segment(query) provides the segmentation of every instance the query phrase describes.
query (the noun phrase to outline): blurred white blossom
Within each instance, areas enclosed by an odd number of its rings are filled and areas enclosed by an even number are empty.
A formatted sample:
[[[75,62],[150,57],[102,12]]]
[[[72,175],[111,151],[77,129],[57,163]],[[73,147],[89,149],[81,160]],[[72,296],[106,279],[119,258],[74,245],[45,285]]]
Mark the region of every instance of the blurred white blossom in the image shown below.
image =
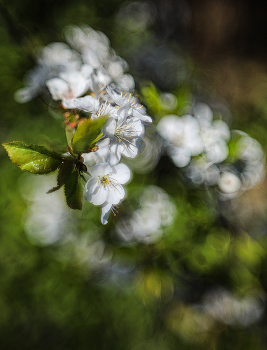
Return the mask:
[[[140,242],[148,244],[153,243],[160,239],[163,232],[163,228],[171,225],[175,220],[177,213],[176,206],[171,198],[162,188],[155,186],[147,186],[143,191],[139,199],[140,207],[127,217],[120,220],[117,224],[116,232],[124,242]]]

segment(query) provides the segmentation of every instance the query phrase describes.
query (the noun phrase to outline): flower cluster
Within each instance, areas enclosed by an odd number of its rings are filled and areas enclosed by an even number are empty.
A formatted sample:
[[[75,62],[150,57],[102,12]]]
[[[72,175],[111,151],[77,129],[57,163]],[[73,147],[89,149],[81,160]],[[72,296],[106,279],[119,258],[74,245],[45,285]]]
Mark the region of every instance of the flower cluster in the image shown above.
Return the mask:
[[[162,117],[157,126],[157,130],[164,142],[164,148],[169,156],[177,167],[183,169],[186,176],[192,183],[196,185],[217,186],[219,197],[222,199],[229,199],[259,184],[265,178],[265,156],[262,148],[259,143],[244,132],[237,130],[231,130],[226,122],[221,119],[214,119],[212,110],[206,103],[196,103],[192,110],[192,114],[187,114],[181,117],[172,114]],[[229,148],[231,144],[232,153],[230,155]]]
[[[27,102],[40,94],[46,94],[47,81],[56,78],[48,83],[54,100],[63,100],[63,105],[73,98],[80,96],[89,89],[95,93],[99,93],[102,88],[113,82],[119,90],[128,91],[133,90],[135,85],[133,77],[125,72],[128,68],[127,62],[120,57],[116,55],[115,51],[111,48],[109,40],[103,32],[93,30],[89,25],[82,28],[74,26],[70,26],[65,29],[65,39],[69,44],[58,42],[51,43],[44,47],[40,47],[36,49],[36,57],[37,65],[25,75],[25,87],[18,90],[15,94],[15,99],[21,103]]]
[[[68,142],[68,151],[61,160],[64,164],[72,158],[76,169],[79,169],[79,176],[90,173],[91,177],[86,184],[85,196],[88,201],[96,205],[102,205],[101,223],[106,224],[110,211],[123,200],[125,193],[122,185],[130,180],[130,169],[124,164],[119,164],[121,157],[134,158],[139,153],[145,131],[145,124],[152,123],[152,118],[146,114],[146,109],[139,102],[133,91],[135,85],[133,77],[125,72],[128,67],[126,61],[119,57],[111,47],[108,39],[105,34],[86,26],[82,28],[72,26],[65,29],[65,38],[69,45],[62,43],[52,43],[37,51],[37,66],[27,74],[26,86],[15,93],[15,97],[18,102],[27,102],[39,94],[49,94],[53,107],[60,111],[63,115]],[[54,191],[66,183],[59,174],[58,185],[50,191]],[[60,166],[60,175],[65,170],[65,164],[64,169]]]
[[[66,43],[55,42],[36,50],[37,65],[26,75],[26,86],[15,93],[15,98],[20,102],[27,102],[39,94],[49,99],[50,110],[54,110],[63,117],[68,147],[63,154],[52,152],[42,147],[15,142],[5,145],[11,159],[22,168],[34,173],[47,173],[59,169],[57,183],[49,192],[53,192],[64,185],[67,204],[74,209],[81,209],[81,193],[85,192],[86,199],[93,204],[102,206],[101,223],[107,224],[110,211],[116,212],[118,206],[125,197],[125,191],[123,187],[131,178],[130,170],[127,165],[119,163],[123,156],[131,160],[137,157],[131,168],[138,172],[150,171],[158,162],[163,148],[176,166],[181,169],[187,180],[196,185],[215,186],[218,199],[231,199],[258,184],[265,177],[265,157],[262,148],[258,142],[242,131],[231,131],[228,125],[222,118],[215,119],[211,108],[205,103],[199,102],[187,107],[188,113],[180,117],[175,114],[167,114],[159,120],[156,133],[152,136],[145,132],[145,126],[151,123],[152,119],[133,91],[135,84],[133,77],[127,73],[128,66],[125,60],[118,56],[112,48],[106,35],[87,26],[80,27],[70,26],[64,30]],[[150,207],[146,206],[135,213],[127,228],[129,235],[137,237],[141,227],[146,227],[145,240],[149,241],[151,236],[156,237],[155,232],[161,232],[162,222],[153,218],[153,225],[145,218],[150,217]],[[158,101],[160,108],[168,113],[172,113],[176,109],[177,97],[170,93],[162,93]],[[85,188],[78,183],[81,179],[86,181]],[[155,98],[156,90],[151,93]]]

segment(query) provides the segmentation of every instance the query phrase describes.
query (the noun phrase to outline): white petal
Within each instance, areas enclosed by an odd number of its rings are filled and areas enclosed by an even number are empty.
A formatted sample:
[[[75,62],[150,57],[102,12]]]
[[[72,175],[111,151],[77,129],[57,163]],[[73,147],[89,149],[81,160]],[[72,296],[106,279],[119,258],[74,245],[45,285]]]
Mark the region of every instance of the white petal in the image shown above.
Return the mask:
[[[20,103],[24,103],[28,102],[34,98],[37,95],[38,91],[39,90],[35,90],[29,87],[25,87],[17,90],[14,95],[16,102]]]
[[[137,137],[143,135],[145,130],[144,131],[144,126],[138,118],[135,117],[131,118],[126,119],[125,123],[122,124],[127,126],[125,129],[125,136],[128,137]]]
[[[125,191],[123,187],[119,184],[115,182],[113,182],[108,188],[106,192],[107,192],[107,199],[106,197],[107,202],[114,204],[118,204],[124,197],[125,195]]]
[[[106,201],[108,193],[107,192],[104,188],[103,186],[99,186],[98,181],[97,179],[91,179],[87,182],[86,187],[86,189],[85,196],[87,200],[95,205],[100,205],[104,203]]]
[[[184,124],[183,118],[181,118],[176,115],[167,115],[163,117],[162,117],[159,122],[157,126],[157,130],[161,137],[170,142],[174,143],[179,141],[182,137],[183,136]]]
[[[132,140],[131,143],[125,144],[124,145],[122,153],[125,157],[132,158],[136,157],[138,153],[138,149],[136,145],[136,140]]]
[[[205,120],[211,122],[213,118],[213,113],[210,107],[205,103],[197,103],[194,108],[194,116],[201,122]]]
[[[208,147],[206,151],[207,157],[209,161],[215,163],[219,163],[223,161],[227,158],[229,153],[229,149],[226,143],[223,139],[221,139],[217,141],[219,142],[215,142]]]
[[[228,142],[230,139],[231,135],[229,127],[227,123],[222,120],[215,120],[214,122],[213,120],[213,125],[217,131],[220,137],[221,137]]]
[[[72,98],[70,99],[64,99],[62,100],[62,104],[65,108],[70,109],[76,108],[76,106],[74,102],[74,99]]]
[[[109,137],[114,135],[116,126],[117,125],[116,120],[112,117],[110,117],[107,121],[103,129],[103,132],[105,136]]]
[[[118,121],[118,125],[122,124],[126,119],[128,117],[128,113],[130,109],[130,104],[126,104],[126,105],[118,109],[117,115]]]
[[[110,144],[110,164],[113,165],[117,164],[120,161],[122,152],[123,152],[124,146],[121,144],[116,143],[112,142]]]
[[[118,164],[113,167],[113,171],[114,171],[111,175],[111,177],[119,183],[122,184],[124,184],[129,181],[131,176],[131,172],[129,168],[124,164],[120,163],[121,164]]]
[[[75,107],[86,112],[96,113],[99,106],[99,100],[94,98],[94,97],[88,95],[88,96],[83,97],[75,99],[74,100]]]
[[[105,225],[108,223],[108,220],[112,206],[112,204],[107,202],[106,202],[104,203],[103,203],[102,207],[101,218],[101,222],[104,226]]]
[[[87,91],[88,87],[89,79],[85,79],[81,73],[82,72],[76,71],[71,71],[73,72],[68,72],[60,73],[60,77],[66,81],[69,85],[72,92],[73,98],[78,97],[82,95]]]
[[[115,103],[122,106],[123,105],[124,105],[125,98],[120,94],[119,94],[109,86],[108,87],[107,85],[106,90],[108,94]]]
[[[240,189],[242,184],[240,179],[237,175],[233,173],[228,171],[224,171],[221,175],[219,182],[218,180],[218,185],[221,190],[226,193],[232,193],[236,192]]]
[[[97,185],[94,191],[91,194],[89,191],[85,194],[88,201],[95,205],[102,205],[107,199],[108,195],[108,191],[104,186],[98,185]],[[87,187],[91,187],[89,184]]]
[[[168,149],[169,154],[173,161],[177,167],[183,167],[187,166],[190,162],[191,158],[191,153],[189,149],[180,147],[173,147]]]
[[[94,68],[100,68],[101,66],[101,64],[98,57],[94,51],[87,48],[86,48],[82,50],[82,54],[83,60],[86,64],[92,66]]]
[[[94,68],[89,65],[85,64],[81,67],[81,72],[82,76],[84,76],[86,78],[92,77],[90,76],[92,75],[94,70],[92,69]]]
[[[133,109],[133,116],[138,118],[142,121],[146,123],[150,123],[152,122],[152,118],[150,116],[140,113],[137,109]]]
[[[108,162],[103,162],[95,165],[90,169],[90,175],[91,173],[92,177],[96,177],[106,175],[112,172],[112,169]]]
[[[47,81],[46,80],[46,84],[54,100],[61,100],[69,96],[71,97],[70,94],[70,88],[69,84],[65,81],[59,78],[54,78]]]

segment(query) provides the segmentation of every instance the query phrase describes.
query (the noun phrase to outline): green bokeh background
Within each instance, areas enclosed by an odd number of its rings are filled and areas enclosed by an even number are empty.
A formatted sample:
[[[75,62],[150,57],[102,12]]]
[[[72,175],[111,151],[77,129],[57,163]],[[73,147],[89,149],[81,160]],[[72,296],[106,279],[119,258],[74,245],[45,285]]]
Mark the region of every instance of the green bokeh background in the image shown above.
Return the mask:
[[[85,202],[83,214],[79,217],[78,238],[90,233],[90,225],[114,251],[114,257],[125,263],[134,263],[136,268],[129,281],[104,282],[76,261],[69,245],[62,246],[54,245],[44,247],[32,244],[24,232],[23,219],[27,204],[21,193],[22,171],[10,162],[3,146],[0,150],[1,164],[0,231],[0,349],[98,349],[135,350],[156,349],[161,350],[186,349],[266,349],[266,311],[256,324],[246,327],[216,323],[208,331],[198,326],[205,321],[205,315],[197,321],[193,305],[199,303],[204,293],[218,287],[226,288],[239,297],[245,297],[256,292],[265,295],[267,284],[266,183],[245,195],[254,211],[251,220],[242,222],[242,214],[236,213],[237,220],[218,217],[215,203],[211,201],[207,192],[202,189],[186,188],[173,165],[165,157],[153,172],[148,174],[135,174],[132,182],[127,186],[129,195],[125,203],[125,210],[132,208],[135,200],[145,184],[155,184],[161,186],[173,197],[179,213],[176,221],[171,227],[166,229],[161,240],[151,245],[140,244],[128,247],[122,247],[113,241],[112,230],[115,224],[114,218],[106,228],[99,224],[99,209]],[[115,18],[123,2],[118,0],[102,1],[26,1],[20,2],[14,0],[0,2],[0,137],[1,143],[20,140],[26,143],[47,144],[47,137],[57,143],[65,143],[65,137],[60,120],[49,116],[46,105],[38,98],[26,104],[17,104],[14,99],[14,91],[24,86],[23,79],[26,71],[34,65],[33,50],[36,46],[62,40],[62,29],[69,24],[87,24],[107,34],[111,41],[111,45],[119,55],[128,59],[140,44],[151,37],[157,25],[142,32],[131,33],[131,40],[127,41],[127,34],[115,23]],[[202,90],[225,98],[229,102],[233,116],[231,128],[237,128],[247,132],[261,143],[267,151],[266,128],[267,119],[266,96],[267,69],[256,57],[248,58],[245,54],[237,56],[228,64],[218,58],[209,63],[209,56],[199,58],[197,50],[185,53],[189,58],[189,69],[194,79],[179,86],[175,91],[180,96],[182,113],[192,88],[196,86],[195,79],[202,82]],[[153,102],[150,106],[147,100],[149,112],[156,114],[157,110]],[[228,72],[229,84],[222,77]]]

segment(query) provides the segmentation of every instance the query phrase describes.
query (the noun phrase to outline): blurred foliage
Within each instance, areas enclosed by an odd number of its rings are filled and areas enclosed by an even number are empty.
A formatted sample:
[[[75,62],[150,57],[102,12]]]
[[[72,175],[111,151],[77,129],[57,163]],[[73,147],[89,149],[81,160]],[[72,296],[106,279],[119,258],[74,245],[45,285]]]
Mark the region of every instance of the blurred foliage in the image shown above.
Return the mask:
[[[166,156],[161,158],[156,168],[149,173],[135,173],[132,182],[127,186],[128,196],[119,214],[104,228],[99,222],[99,209],[85,201],[82,214],[73,214],[75,230],[71,225],[60,233],[73,233],[72,239],[47,245],[36,244],[26,235],[25,224],[30,197],[26,183],[27,175],[10,163],[3,146],[0,150],[1,165],[0,228],[0,327],[1,349],[123,349],[141,350],[150,349],[167,350],[262,349],[266,349],[266,316],[265,303],[267,283],[266,196],[266,184],[242,196],[239,200],[244,209],[249,202],[252,214],[246,219],[246,211],[237,209],[230,203],[224,204],[215,202],[209,192],[202,188],[185,187],[181,173]],[[49,115],[46,105],[39,97],[24,105],[14,102],[14,92],[23,85],[24,73],[33,66],[34,58],[33,51],[36,46],[62,40],[62,29],[69,24],[87,24],[106,33],[116,51],[130,62],[130,72],[136,72],[142,100],[155,121],[166,114],[174,113],[180,115],[188,111],[194,94],[210,100],[219,92],[223,98],[231,97],[232,85],[226,80],[227,92],[217,84],[212,85],[213,78],[209,75],[208,88],[200,83],[200,68],[183,54],[178,67],[187,66],[186,76],[180,75],[170,89],[178,98],[170,109],[163,103],[167,85],[156,86],[160,78],[142,80],[142,69],[138,71],[138,65],[131,64],[137,56],[142,63],[141,51],[149,42],[156,46],[160,41],[154,37],[155,22],[150,26],[125,27],[127,23],[118,22],[118,12],[123,4],[121,0],[97,1],[31,1],[3,0],[0,4],[0,85],[1,107],[0,132],[1,144],[15,140],[49,146],[48,138],[60,147],[67,142],[61,125],[62,121]],[[142,189],[148,184],[160,186],[172,197],[178,211],[177,218],[171,226],[164,228],[162,238],[151,244],[140,243],[124,245],[114,237],[115,221],[135,209]],[[267,114],[265,93],[258,94],[258,85],[253,99],[231,99],[232,126],[244,130],[261,143],[267,151],[266,131]],[[228,315],[213,317],[203,305],[203,298],[210,292],[220,291],[220,288],[228,290],[237,298],[255,297],[262,301],[262,314],[254,323],[240,324],[234,321],[228,301],[220,308]],[[92,248],[98,249],[107,262],[95,268],[91,260]],[[224,212],[219,206],[230,205]],[[177,50],[177,43],[172,43],[171,48]],[[264,83],[267,76],[260,74]],[[31,175],[29,183],[37,176]],[[252,304],[252,314],[257,308]],[[247,68],[241,73],[246,77]],[[232,216],[222,215],[229,211]]]

